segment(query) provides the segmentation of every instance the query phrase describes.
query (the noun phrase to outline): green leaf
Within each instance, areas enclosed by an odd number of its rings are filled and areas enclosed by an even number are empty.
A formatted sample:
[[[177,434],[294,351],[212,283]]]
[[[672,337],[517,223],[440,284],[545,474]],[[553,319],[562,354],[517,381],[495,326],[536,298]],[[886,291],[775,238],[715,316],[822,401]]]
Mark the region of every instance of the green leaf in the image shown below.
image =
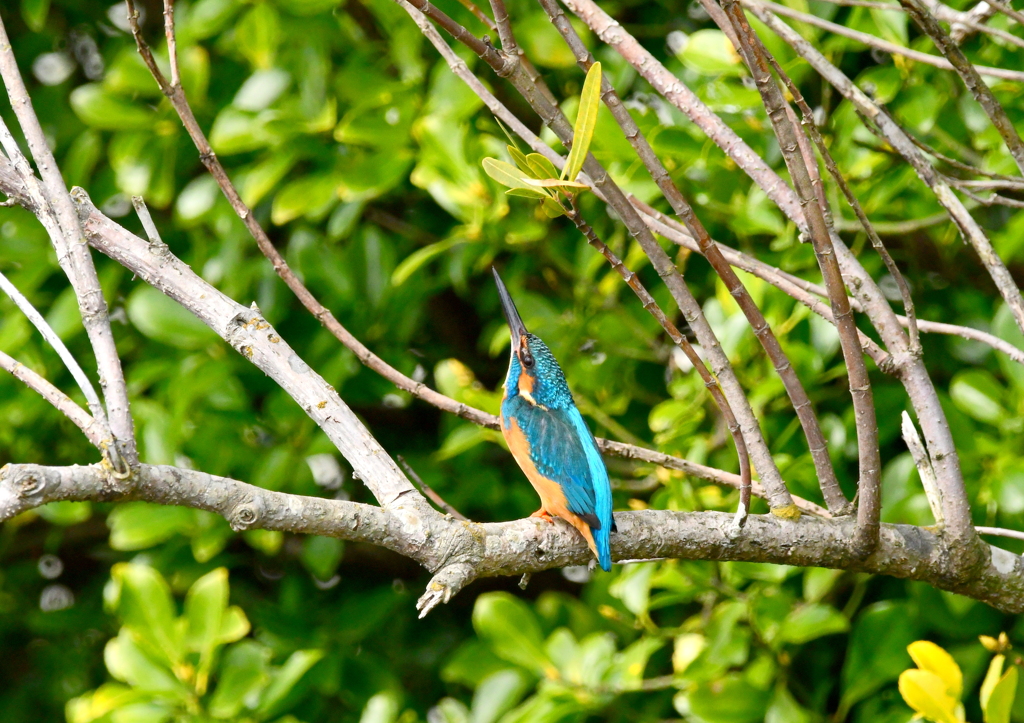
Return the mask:
[[[764,720],[771,697],[771,692],[755,688],[739,676],[730,674],[714,683],[702,685],[689,694],[680,694],[675,701],[678,710],[685,715],[692,715],[710,723],[760,723]]]
[[[990,663],[979,693],[981,707],[984,709],[991,694],[996,685],[1001,678],[1003,673],[1003,668],[1005,661],[1005,655],[994,655]]]
[[[172,507],[140,502],[120,504],[108,515],[107,523],[111,530],[109,545],[115,550],[130,551],[145,549],[165,541],[177,534],[187,534],[192,530],[195,518],[192,510],[181,507]]]
[[[587,184],[553,178],[555,179],[524,179],[529,186],[540,188],[557,188],[567,193],[580,189],[587,190],[590,188]]]
[[[538,189],[527,188],[513,188],[506,191],[506,195],[524,197],[539,200],[551,200],[548,194]]]
[[[185,618],[188,624],[185,641],[190,651],[199,653],[196,688],[201,693],[205,692],[208,676],[212,666],[213,656],[220,643],[220,636],[228,601],[228,571],[222,567],[214,570],[200,578],[190,587],[185,600]]]
[[[177,624],[176,613],[169,586],[160,573],[150,567],[141,564],[119,563],[112,568],[112,577],[119,586],[120,591],[117,609],[126,626],[132,629],[140,643],[148,652],[157,654],[162,662],[171,666],[179,664],[183,656],[181,628]]]
[[[72,699],[67,703],[65,712],[68,723],[93,723],[103,718],[104,723],[110,721],[109,714],[115,711],[122,710],[132,705],[147,701],[151,698],[151,693],[140,691],[118,684],[112,684],[108,683],[85,695]]]
[[[533,173],[534,177],[541,179],[548,178],[559,178],[559,173],[554,164],[543,155],[536,153],[530,153],[525,157],[528,164]]]
[[[1006,396],[1006,389],[988,372],[977,368],[957,373],[950,384],[950,395],[957,407],[966,414],[980,421],[992,424],[997,424],[1009,415],[1002,403]]]
[[[474,607],[472,619],[474,628],[482,640],[501,658],[543,675],[555,670],[544,651],[542,634],[535,615],[524,602],[506,592],[490,592],[479,596]]]
[[[117,638],[109,640],[104,650],[104,661],[109,672],[116,679],[127,683],[140,691],[169,693],[183,700],[187,698],[189,691],[177,679],[169,668],[152,658],[137,644],[135,635],[127,628],[122,628]]]
[[[468,243],[466,238],[459,236],[453,236],[447,239],[430,244],[415,251],[403,260],[392,273],[391,284],[397,287],[403,284],[420,268],[434,258],[461,244]]]
[[[685,66],[703,75],[712,76],[727,74],[742,74],[745,70],[742,60],[725,33],[717,29],[702,29],[690,35],[682,49],[677,55]]]
[[[474,693],[471,706],[470,723],[494,723],[498,718],[516,705],[531,686],[532,680],[522,671],[514,669],[506,669],[492,674],[480,682]]]
[[[272,205],[271,220],[275,225],[283,225],[301,216],[306,216],[312,219],[322,218],[338,200],[339,179],[333,173],[322,173],[303,176],[289,183],[276,194]]]
[[[196,317],[175,301],[149,285],[142,285],[131,293],[126,304],[127,315],[132,324],[146,337],[165,344],[182,349],[198,349],[213,343],[218,337]]]
[[[21,0],[21,14],[27,26],[34,32],[41,32],[45,26],[49,11],[50,4],[50,0]]]
[[[396,693],[388,691],[379,693],[371,697],[364,708],[359,723],[395,723],[401,709],[399,699]]]
[[[507,145],[506,148],[520,170],[525,176],[539,178],[535,174],[533,169],[527,159],[527,156],[520,151],[515,145]]]
[[[842,673],[842,693],[838,717],[842,718],[852,705],[871,695],[883,685],[897,678],[910,662],[905,648],[917,638],[917,612],[906,602],[883,601],[868,607],[856,618],[849,638],[850,642]]]
[[[144,106],[114,95],[106,90],[102,85],[95,83],[81,85],[70,93],[70,103],[73,110],[82,122],[91,127],[103,130],[151,130],[156,116]]]
[[[82,523],[90,519],[92,512],[91,503],[87,501],[80,502],[68,501],[59,501],[46,504],[34,510],[41,517],[52,524],[60,526],[69,526]]]
[[[268,2],[257,3],[239,22],[234,34],[239,52],[249,60],[250,64],[256,68],[266,69],[272,67],[278,46],[281,42],[282,24],[274,6]]]
[[[311,535],[303,538],[300,560],[305,568],[318,579],[325,581],[332,577],[341,559],[344,549],[343,542],[336,538]]]
[[[849,622],[846,617],[829,605],[815,603],[798,607],[790,613],[783,622],[779,635],[781,641],[796,644],[802,644],[819,637],[844,632],[849,629]]]
[[[541,207],[547,217],[552,218],[568,215],[569,212],[557,201],[548,197],[542,201]]]
[[[245,702],[261,691],[270,679],[269,673],[270,649],[253,641],[243,641],[229,648],[224,656],[217,684],[209,703],[209,713],[217,718],[235,718],[243,709]]]
[[[575,181],[585,162],[597,123],[597,117],[600,106],[601,84],[602,76],[601,65],[598,61],[592,65],[587,74],[581,95],[578,113],[574,128],[573,143],[562,174],[561,178],[570,181]]]
[[[283,665],[271,674],[270,681],[263,693],[257,711],[264,718],[272,717],[282,712],[288,695],[297,684],[312,667],[323,658],[324,652],[320,650],[300,650],[293,653]]]
[[[1010,723],[1010,715],[1015,697],[1018,679],[1018,670],[1014,665],[1008,670],[991,689],[987,698],[983,703],[984,723]]]
[[[510,164],[506,162],[491,158],[485,158],[482,162],[482,166],[487,175],[500,184],[510,188],[523,188],[531,190],[522,172]]]

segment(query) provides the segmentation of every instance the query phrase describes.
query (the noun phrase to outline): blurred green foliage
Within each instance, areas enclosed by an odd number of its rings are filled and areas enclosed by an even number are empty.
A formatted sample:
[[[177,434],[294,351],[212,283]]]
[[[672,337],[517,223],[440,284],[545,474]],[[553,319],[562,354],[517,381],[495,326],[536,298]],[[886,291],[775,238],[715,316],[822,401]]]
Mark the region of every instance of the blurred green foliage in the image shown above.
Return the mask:
[[[1020,642],[1024,628],[987,606],[922,585],[835,571],[740,563],[667,561],[628,565],[591,578],[583,569],[537,575],[524,594],[509,580],[481,581],[420,622],[413,605],[428,576],[413,564],[376,548],[258,531],[237,534],[210,513],[141,504],[60,503],[23,515],[0,529],[0,705],[5,723],[68,719],[110,722],[181,720],[404,723],[686,719],[695,723],[906,722],[913,714],[896,689],[910,643],[927,636],[949,651],[962,671],[966,718],[981,721],[978,691],[988,660],[974,636],[1005,630]],[[487,267],[500,265],[526,323],[552,346],[594,431],[733,470],[736,461],[706,392],[618,277],[565,219],[549,219],[528,199],[511,198],[481,170],[485,156],[510,161],[501,129],[391,0],[180,0],[176,4],[183,81],[199,120],[253,211],[298,275],[353,333],[400,371],[493,413],[498,403],[508,341]],[[494,433],[437,413],[363,368],[296,303],[229,209],[134,50],[121,5],[93,0],[13,0],[0,8],[35,104],[68,182],[84,186],[105,212],[140,233],[128,197],[144,195],[170,248],[223,292],[261,311],[362,416],[390,453],[403,455],[430,485],[473,520],[511,520],[535,509],[535,496]],[[184,465],[293,493],[370,499],[328,441],[286,394],[171,302],[108,260],[97,259],[128,379],[143,461]],[[978,523],[1024,528],[1024,370],[976,342],[926,335],[925,356],[951,423]],[[599,48],[601,64],[712,235],[793,273],[816,279],[814,256],[786,220],[726,157],[607,48]],[[996,132],[952,74],[871,55],[856,43],[800,27],[913,131],[941,149],[997,172],[1014,171]],[[774,167],[782,163],[762,109],[723,37],[693,3],[603,2]],[[672,250],[740,375],[792,491],[819,501],[812,463],[785,393],[731,297],[700,258]],[[977,262],[946,221],[886,239],[912,284],[920,317],[987,328],[1020,347],[1024,344]],[[768,43],[826,117],[830,147],[871,217],[881,222],[924,218],[941,210],[915,177],[785,47]],[[853,417],[835,331],[765,283],[742,275],[813,396],[843,486],[851,497],[857,480]],[[0,268],[27,294],[88,369],[90,356],[74,300],[40,226],[23,210],[0,208]],[[87,463],[97,458],[76,429],[6,374],[0,377],[0,462]],[[884,520],[929,525],[928,505],[898,430],[906,399],[898,382],[872,371],[884,455]],[[735,495],[678,473],[609,459],[618,508],[730,509]],[[508,2],[526,48],[574,118],[584,78],[538,6]],[[59,361],[6,300],[0,300],[0,347],[76,395]],[[602,107],[591,149],[629,191],[664,208],[625,140]],[[898,13],[812,2],[814,13],[922,50],[929,47]],[[582,197],[586,218],[668,310],[670,299],[635,244],[593,197]],[[1024,214],[996,206],[976,212],[1014,272],[1024,256]],[[964,48],[981,63],[1021,67],[1017,50],[974,38]],[[506,104],[536,127],[523,101],[461,48],[458,52]],[[145,1],[144,31],[164,63],[159,4]],[[862,235],[847,238],[869,269],[897,296]],[[1014,122],[1024,121],[1016,85],[993,84]],[[437,3],[480,36],[487,30],[454,0]]]

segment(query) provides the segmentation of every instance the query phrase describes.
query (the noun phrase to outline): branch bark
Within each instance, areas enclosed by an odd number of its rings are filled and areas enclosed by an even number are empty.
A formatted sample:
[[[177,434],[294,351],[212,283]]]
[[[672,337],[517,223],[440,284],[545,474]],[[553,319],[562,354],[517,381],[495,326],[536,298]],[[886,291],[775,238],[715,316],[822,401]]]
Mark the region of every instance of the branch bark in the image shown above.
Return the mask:
[[[419,605],[424,614],[479,577],[510,576],[587,563],[593,556],[576,531],[560,521],[553,525],[534,518],[494,523],[461,522],[437,513],[427,518],[352,502],[305,497],[270,491],[237,480],[171,467],[140,465],[131,491],[117,484],[101,466],[46,467],[37,465],[9,465],[0,470],[0,521],[48,502],[63,500],[116,500],[133,499],[205,509],[223,516],[237,529],[268,529],[304,534],[318,534],[376,544],[412,558],[435,573]],[[852,518],[821,520],[806,516],[790,521],[770,515],[751,515],[746,524],[747,533],[737,538],[731,535],[732,517],[729,513],[649,511],[615,513],[618,532],[611,539],[615,559],[672,558],[702,560],[736,560],[835,568],[924,581],[936,587],[980,600],[1008,613],[1024,613],[1024,558],[984,544],[984,561],[973,580],[964,583],[951,566],[950,540],[941,533],[907,525],[881,524],[878,548],[864,560],[855,559],[848,545],[856,524]]]

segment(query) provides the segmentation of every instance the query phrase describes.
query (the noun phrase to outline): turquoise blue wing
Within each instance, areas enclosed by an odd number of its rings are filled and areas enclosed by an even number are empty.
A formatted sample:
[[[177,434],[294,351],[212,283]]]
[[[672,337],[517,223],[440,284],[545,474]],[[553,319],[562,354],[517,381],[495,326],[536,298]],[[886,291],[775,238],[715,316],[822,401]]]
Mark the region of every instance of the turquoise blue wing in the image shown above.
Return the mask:
[[[567,409],[542,409],[519,398],[508,401],[502,411],[515,418],[530,444],[531,458],[540,473],[559,484],[565,494],[569,510],[585,519],[594,531],[611,525],[611,499],[610,486],[605,467],[592,435],[579,412],[574,406]]]

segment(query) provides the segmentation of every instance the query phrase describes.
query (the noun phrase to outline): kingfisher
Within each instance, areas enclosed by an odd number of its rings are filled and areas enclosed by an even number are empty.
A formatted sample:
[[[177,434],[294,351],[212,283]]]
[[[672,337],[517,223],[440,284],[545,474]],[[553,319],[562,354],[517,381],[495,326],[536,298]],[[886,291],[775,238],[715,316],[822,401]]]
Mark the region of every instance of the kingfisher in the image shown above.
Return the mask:
[[[507,289],[492,266],[503,309],[511,333],[511,354],[501,407],[501,428],[509,449],[541,499],[541,508],[532,515],[553,523],[553,516],[568,521],[583,536],[604,571],[611,570],[610,534],[615,528],[612,512],[612,497],[608,474],[594,437],[576,406],[562,370],[546,344],[538,337],[528,332]]]

